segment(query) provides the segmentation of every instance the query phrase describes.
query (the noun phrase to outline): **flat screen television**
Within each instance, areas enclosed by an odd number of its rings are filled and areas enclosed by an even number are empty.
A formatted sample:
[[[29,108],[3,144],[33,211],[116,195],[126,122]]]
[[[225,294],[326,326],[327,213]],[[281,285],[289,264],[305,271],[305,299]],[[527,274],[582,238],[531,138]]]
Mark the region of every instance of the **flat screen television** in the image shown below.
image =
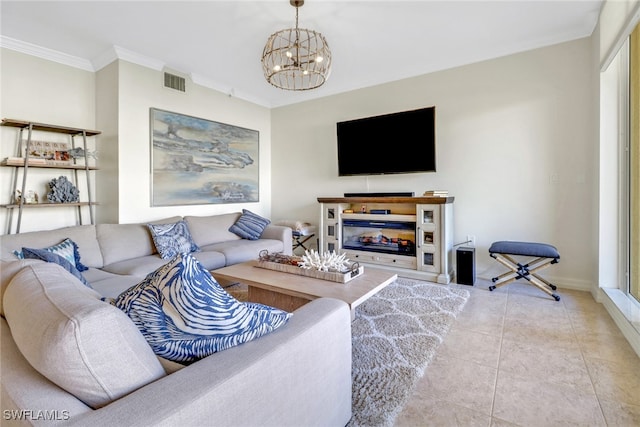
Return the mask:
[[[364,118],[341,122],[337,123],[338,168],[339,176],[391,174],[430,172],[436,172],[435,127],[435,107],[429,107],[420,109]]]

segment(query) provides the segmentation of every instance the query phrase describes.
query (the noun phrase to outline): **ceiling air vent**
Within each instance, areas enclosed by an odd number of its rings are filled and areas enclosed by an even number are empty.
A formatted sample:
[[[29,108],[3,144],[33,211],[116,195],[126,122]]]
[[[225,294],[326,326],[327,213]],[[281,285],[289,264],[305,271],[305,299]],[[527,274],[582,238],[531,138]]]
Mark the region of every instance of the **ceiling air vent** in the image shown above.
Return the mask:
[[[164,75],[164,86],[168,88],[174,89],[182,92],[186,92],[186,79],[182,77],[172,74],[165,72]]]

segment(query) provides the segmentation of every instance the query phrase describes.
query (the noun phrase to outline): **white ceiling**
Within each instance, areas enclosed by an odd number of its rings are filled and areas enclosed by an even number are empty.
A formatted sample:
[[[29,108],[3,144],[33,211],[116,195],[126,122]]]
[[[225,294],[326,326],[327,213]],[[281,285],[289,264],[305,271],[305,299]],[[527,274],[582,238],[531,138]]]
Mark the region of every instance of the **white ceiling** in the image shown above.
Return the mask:
[[[1,0],[1,46],[36,54],[96,71],[117,57],[160,69],[164,67],[189,75],[197,82],[229,94],[269,107],[280,106],[427,73],[589,36],[594,31],[602,0],[580,0],[418,1],[307,0],[299,12],[300,27],[323,32],[332,51],[333,65],[330,79],[321,87],[312,91],[296,92],[280,90],[268,84],[262,74],[260,59],[264,45],[269,35],[278,30],[294,26],[295,10],[287,0],[264,1],[9,1]]]

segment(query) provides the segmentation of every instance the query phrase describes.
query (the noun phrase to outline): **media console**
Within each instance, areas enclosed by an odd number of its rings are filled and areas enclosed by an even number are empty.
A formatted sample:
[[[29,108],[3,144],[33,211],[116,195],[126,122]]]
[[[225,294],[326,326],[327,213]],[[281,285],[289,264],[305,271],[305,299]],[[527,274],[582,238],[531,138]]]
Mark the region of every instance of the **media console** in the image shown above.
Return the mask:
[[[446,284],[451,282],[453,275],[453,197],[382,197],[358,196],[327,198],[321,197],[317,199],[321,206],[319,250],[345,253],[349,260],[394,270],[401,276],[416,278]]]

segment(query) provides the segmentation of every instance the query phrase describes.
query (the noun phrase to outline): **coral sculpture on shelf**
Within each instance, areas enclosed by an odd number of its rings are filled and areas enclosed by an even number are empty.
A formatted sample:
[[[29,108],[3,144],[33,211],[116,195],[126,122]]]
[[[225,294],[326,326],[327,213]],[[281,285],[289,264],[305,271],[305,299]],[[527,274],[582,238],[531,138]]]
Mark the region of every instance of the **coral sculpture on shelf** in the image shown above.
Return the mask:
[[[47,195],[47,200],[51,203],[71,203],[79,201],[79,191],[65,176],[59,176],[61,177],[52,179],[49,183],[50,191]]]
[[[302,258],[302,262],[298,264],[301,268],[310,269],[326,272],[342,272],[351,270],[351,267],[345,254],[339,255],[334,251],[320,253],[312,249],[306,251]]]

